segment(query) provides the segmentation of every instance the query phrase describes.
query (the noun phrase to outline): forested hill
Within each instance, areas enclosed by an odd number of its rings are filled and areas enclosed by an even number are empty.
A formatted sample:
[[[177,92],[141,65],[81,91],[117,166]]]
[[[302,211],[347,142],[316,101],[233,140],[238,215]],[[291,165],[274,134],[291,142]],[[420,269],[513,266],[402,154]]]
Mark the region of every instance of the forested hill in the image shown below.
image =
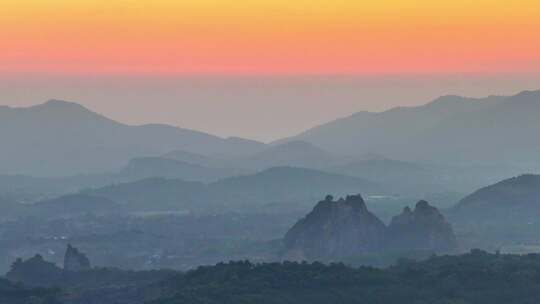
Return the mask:
[[[475,250],[466,255],[433,257],[423,262],[412,262],[402,261],[398,265],[385,270],[364,267],[356,269],[340,264],[325,265],[320,263],[280,263],[255,265],[248,262],[237,262],[207,267],[202,267],[185,275],[180,275],[167,282],[169,289],[176,291],[173,295],[156,300],[151,304],[209,303],[223,304],[254,303],[275,304],[294,303],[300,304],[335,303],[352,303],[409,304],[413,303],[446,304],[511,304],[540,303],[540,254],[533,254],[524,256],[491,254]]]
[[[223,304],[305,304],[332,303],[355,304],[367,303],[388,304],[532,304],[540,303],[540,254],[519,255],[491,254],[477,249],[467,254],[450,256],[434,256],[424,261],[401,260],[394,266],[384,269],[369,267],[352,268],[343,264],[301,263],[293,262],[254,264],[248,261],[221,263],[214,266],[204,266],[185,273],[168,271],[163,272],[134,272],[109,269],[95,269],[79,272],[66,272],[56,267],[50,275],[39,266],[41,277],[59,274],[56,280],[51,280],[40,289],[28,289],[0,280],[0,303],[26,303],[17,300],[34,296],[37,301],[30,303],[93,304],[182,304],[186,303]],[[19,281],[33,287],[35,273],[30,271],[28,276],[18,276]],[[61,292],[45,288],[59,285]],[[7,302],[1,301],[11,297],[17,301]],[[47,298],[52,302],[45,302]]]

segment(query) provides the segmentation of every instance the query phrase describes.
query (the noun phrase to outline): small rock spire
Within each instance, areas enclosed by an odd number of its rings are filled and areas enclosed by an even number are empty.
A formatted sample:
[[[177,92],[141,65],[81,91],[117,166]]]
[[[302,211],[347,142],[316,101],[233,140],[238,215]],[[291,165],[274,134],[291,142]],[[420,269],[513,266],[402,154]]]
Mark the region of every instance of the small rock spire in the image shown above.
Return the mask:
[[[89,259],[87,257],[84,253],[79,252],[79,250],[68,243],[64,259],[64,270],[69,271],[81,271],[88,270],[91,268]]]

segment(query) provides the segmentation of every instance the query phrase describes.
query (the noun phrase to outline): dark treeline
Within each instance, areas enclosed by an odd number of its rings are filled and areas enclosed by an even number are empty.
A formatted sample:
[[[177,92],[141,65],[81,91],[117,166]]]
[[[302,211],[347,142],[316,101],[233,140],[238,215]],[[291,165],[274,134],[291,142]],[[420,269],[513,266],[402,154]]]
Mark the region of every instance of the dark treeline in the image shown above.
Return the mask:
[[[60,304],[58,298],[60,294],[60,290],[55,288],[29,288],[25,287],[20,284],[16,284],[4,279],[0,279],[0,303],[5,304]]]
[[[165,273],[160,279],[155,272],[122,272],[114,275],[115,270],[97,269],[79,273],[64,274],[67,281],[53,299],[55,289],[25,290],[36,294],[34,303],[60,303],[64,304],[79,303],[181,304],[186,303],[224,304],[233,303],[281,304],[290,303],[300,304],[337,303],[420,304],[513,304],[540,303],[540,254],[517,255],[493,254],[478,250],[474,250],[467,254],[455,256],[434,256],[424,261],[401,260],[394,266],[384,269],[369,267],[352,268],[341,263],[332,264],[288,262],[255,264],[247,261],[223,263],[212,266],[203,266],[188,272]],[[11,292],[3,287],[0,291],[0,300]],[[100,284],[100,275],[104,277],[105,284]],[[142,279],[143,275],[148,275],[148,280]],[[83,280],[78,284],[77,279]]]
[[[326,265],[319,263],[280,263],[255,265],[248,262],[237,262],[209,267],[201,267],[196,270],[169,280],[167,284],[173,284],[175,293],[166,299],[160,299],[152,303],[168,304],[191,303],[259,303],[277,304],[288,303],[367,303],[396,304],[420,303],[441,304],[455,304],[476,303],[480,304],[513,303],[540,303],[540,254],[513,255],[490,254],[474,249],[471,253],[459,256],[446,256],[434,257],[422,262],[402,261],[395,266],[385,269],[378,269],[369,267],[351,268],[341,264]]]

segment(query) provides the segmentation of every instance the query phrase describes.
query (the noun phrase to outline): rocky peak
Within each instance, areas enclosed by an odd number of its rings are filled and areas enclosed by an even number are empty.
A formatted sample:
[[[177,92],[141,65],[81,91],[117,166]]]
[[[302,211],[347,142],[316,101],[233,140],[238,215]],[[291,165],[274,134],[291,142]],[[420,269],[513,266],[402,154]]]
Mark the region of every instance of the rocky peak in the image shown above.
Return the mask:
[[[456,239],[452,228],[438,209],[432,206],[427,202],[422,200],[418,202],[413,211],[407,206],[401,214],[393,218],[388,228],[387,235],[387,244],[390,249],[394,249],[401,250],[405,249],[428,250],[442,251],[451,249],[456,246]]]
[[[415,212],[419,213],[417,214],[430,215],[435,215],[440,214],[437,208],[434,207],[430,205],[427,201],[423,200],[422,200],[418,202],[415,207]]]
[[[345,204],[351,207],[362,211],[363,212],[368,212],[367,207],[361,195],[348,195],[343,202]]]
[[[424,200],[421,200],[416,204],[415,209],[419,209],[426,210],[432,208],[436,209],[435,208],[430,206],[428,202]]]
[[[368,211],[364,201],[360,195],[353,195],[334,201],[333,196],[328,196],[317,204],[313,210],[307,216],[296,223],[287,233],[284,240],[289,256],[299,259],[310,259],[344,257],[364,252],[370,252],[379,250],[382,244],[385,229],[385,225],[374,215]]]
[[[377,252],[386,250],[397,251],[425,250],[443,252],[456,248],[456,239],[451,226],[437,208],[433,207],[426,201],[419,201],[413,209],[405,207],[402,213],[393,218],[388,228],[379,219],[368,210],[364,201],[360,195],[351,195],[336,201],[332,196],[328,196],[317,204],[313,210],[304,218],[297,222],[285,235],[284,242],[286,249],[285,259],[302,260],[312,260],[316,259],[329,260],[357,255],[370,252]]]
[[[82,253],[76,248],[68,244],[66,252],[64,258],[64,271],[81,271],[88,270],[91,268],[89,260],[86,255]]]
[[[340,198],[335,202],[333,196],[329,195],[323,200],[319,202],[314,208],[312,213],[318,214],[319,213],[325,213],[331,211],[336,211],[348,209],[354,210],[355,212],[366,213],[364,212],[370,213],[367,209],[366,205],[361,195],[350,195],[345,198]]]

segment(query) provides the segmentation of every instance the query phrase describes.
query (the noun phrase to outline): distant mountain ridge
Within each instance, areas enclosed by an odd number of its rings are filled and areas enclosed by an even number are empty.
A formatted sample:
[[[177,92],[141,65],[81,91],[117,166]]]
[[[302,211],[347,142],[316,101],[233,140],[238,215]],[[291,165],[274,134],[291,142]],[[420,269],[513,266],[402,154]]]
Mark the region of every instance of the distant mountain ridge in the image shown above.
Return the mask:
[[[117,173],[106,175],[97,175],[63,178],[4,177],[1,181],[10,184],[1,184],[7,189],[21,183],[28,184],[19,190],[37,192],[26,200],[17,200],[26,204],[7,201],[2,207],[6,210],[12,206],[17,208],[10,213],[16,214],[18,211],[49,216],[60,216],[85,213],[106,214],[122,212],[220,212],[231,210],[238,212],[263,212],[260,210],[305,210],[313,199],[328,193],[341,195],[355,191],[361,191],[370,195],[378,195],[385,194],[385,189],[378,183],[361,178],[341,175],[313,169],[286,166],[269,168],[255,173],[244,173],[236,172],[232,176],[229,168],[209,168],[164,158],[146,158],[133,160],[130,166]]]
[[[429,161],[467,163],[487,163],[495,161],[514,163],[532,161],[538,163],[537,155],[540,150],[540,143],[530,139],[540,132],[540,91],[525,91],[513,96],[492,96],[480,99],[455,96],[443,96],[426,105],[415,107],[399,107],[381,113],[362,112],[321,125],[279,142],[294,141],[306,141],[333,153],[349,155],[354,154],[376,153],[395,159],[415,161]]]
[[[358,178],[338,175],[310,169],[289,167],[275,167],[253,174],[231,177],[207,184],[196,182],[189,182],[178,179],[151,178],[129,183],[117,184],[95,189],[85,190],[84,194],[91,196],[104,197],[120,204],[136,209],[147,211],[162,211],[166,210],[187,211],[204,211],[215,210],[219,211],[230,210],[253,212],[274,205],[284,204],[289,209],[303,209],[316,197],[329,193],[334,193],[340,195],[354,191],[361,191],[371,194],[381,193],[382,187],[376,183]]]
[[[206,155],[218,154],[229,156],[246,155],[260,151],[266,146],[262,143],[236,138],[222,138],[201,132],[164,125],[154,124],[135,126],[126,125],[107,118],[75,103],[57,100],[51,100],[43,104],[25,108],[0,107],[0,140],[3,150],[0,156],[0,172],[6,174],[49,175],[73,175],[83,173],[94,173],[110,171],[123,165],[130,159],[143,156],[155,156],[164,154],[174,150],[181,150]]]
[[[355,143],[345,141],[355,136],[359,139],[376,139],[381,136],[381,142],[400,138],[399,136],[423,130],[427,127],[435,125],[441,120],[457,114],[481,109],[489,102],[499,102],[504,97],[490,97],[483,99],[476,99],[450,95],[452,96],[443,96],[425,105],[410,107],[397,107],[381,112],[370,112],[364,111],[317,126],[290,138],[278,141],[283,142],[291,140],[303,140],[314,144],[331,151],[350,151],[346,147]],[[345,138],[329,138],[337,135],[346,136]],[[379,153],[372,151],[367,151],[363,153]],[[333,144],[337,145],[332,149],[328,149]]]
[[[0,107],[0,140],[3,150],[0,156],[0,174],[17,174],[37,176],[63,176],[93,173],[113,172],[125,166],[130,159],[145,157],[163,157],[211,168],[223,167],[259,170],[275,166],[295,166],[322,169],[354,162],[360,155],[379,154],[386,158],[411,162],[452,164],[479,165],[498,163],[528,167],[531,163],[540,168],[540,161],[537,156],[540,151],[540,142],[533,140],[540,131],[540,91],[525,91],[513,96],[492,96],[484,98],[468,98],[456,96],[443,96],[426,105],[414,107],[399,107],[381,113],[361,112],[313,128],[295,136],[267,144],[235,137],[222,138],[201,132],[158,124],[131,126],[117,122],[75,103],[57,100],[26,108]]]

